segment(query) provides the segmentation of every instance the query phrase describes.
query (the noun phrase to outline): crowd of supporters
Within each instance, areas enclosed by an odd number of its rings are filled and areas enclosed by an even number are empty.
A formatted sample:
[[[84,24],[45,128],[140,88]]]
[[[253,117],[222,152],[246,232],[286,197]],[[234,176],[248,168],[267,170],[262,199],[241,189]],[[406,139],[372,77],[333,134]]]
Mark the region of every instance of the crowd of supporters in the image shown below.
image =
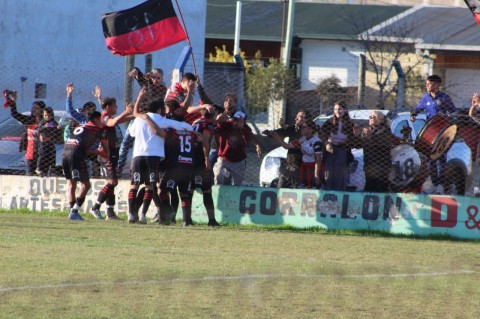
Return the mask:
[[[63,136],[65,145],[62,157],[63,170],[69,186],[68,199],[70,206],[69,218],[73,220],[84,219],[79,213],[90,186],[89,177],[99,175],[101,160],[105,165],[105,184],[90,212],[96,219],[118,220],[115,210],[115,189],[126,162],[128,152],[133,147],[133,155],[130,171],[131,187],[128,194],[128,222],[133,223],[147,223],[146,213],[153,200],[158,212],[153,221],[162,224],[176,223],[176,211],[181,206],[183,226],[192,225],[191,204],[195,188],[201,191],[210,226],[217,226],[211,185],[242,185],[245,178],[247,153],[246,148],[249,143],[254,145],[258,157],[263,153],[259,141],[246,122],[246,114],[237,108],[237,96],[233,93],[225,93],[223,104],[216,104],[208,97],[198,77],[191,73],[185,73],[180,81],[167,88],[163,81],[163,70],[156,68],[146,73],[135,67],[128,75],[135,78],[140,88],[135,104],[127,104],[123,112],[117,113],[118,106],[114,97],[102,97],[101,88],[97,86],[93,93],[101,108],[99,113],[95,102],[87,100],[80,109],[74,108],[73,97],[74,87],[71,83],[66,86],[66,110],[73,120],[64,128],[55,121],[53,110],[41,101],[34,101],[30,116],[17,112],[15,92],[6,96],[6,106],[10,107],[12,116],[25,126],[25,133],[19,148],[26,151],[27,175],[49,176],[55,165],[55,143]],[[279,129],[261,132],[288,150],[286,159],[280,166],[279,188],[309,188],[346,191],[349,177],[349,164],[353,161],[352,148],[364,148],[365,191],[391,191],[388,176],[391,164],[389,154],[398,141],[390,131],[383,112],[371,111],[368,127],[359,132],[349,117],[346,102],[336,101],[332,115],[321,127],[317,126],[307,111],[300,109],[292,125],[281,122]],[[444,113],[454,113],[456,109],[448,95],[439,91],[440,77],[433,75],[427,79],[427,92],[412,113],[412,122],[419,111],[426,111],[428,118]],[[480,98],[474,94],[470,115],[476,119],[476,110]],[[201,103],[193,106],[193,96],[196,89]],[[433,176],[442,175],[441,166],[431,178],[435,183],[442,183]],[[118,125],[130,122],[124,134]],[[105,215],[99,209],[106,202]]]
[[[217,226],[211,189],[213,184],[241,185],[245,177],[247,143],[255,143],[257,154],[261,156],[261,149],[245,119],[245,113],[237,110],[237,96],[233,93],[226,93],[223,104],[216,104],[208,97],[197,76],[191,73],[185,73],[180,81],[167,88],[163,81],[163,71],[157,67],[146,73],[135,67],[128,75],[135,78],[141,89],[135,104],[126,105],[124,111],[117,114],[118,106],[114,97],[102,97],[102,90],[97,86],[93,93],[102,110],[98,113],[96,102],[86,101],[81,108],[75,108],[73,99],[74,87],[72,83],[67,84],[66,110],[73,120],[64,128],[55,121],[53,111],[41,101],[34,102],[30,116],[17,113],[15,93],[5,97],[13,117],[25,125],[25,139],[20,147],[26,151],[27,175],[50,176],[49,170],[55,165],[55,142],[63,136],[65,145],[62,156],[62,168],[69,185],[68,198],[70,206],[69,218],[73,220],[83,219],[79,212],[85,200],[86,195],[91,186],[89,180],[91,176],[105,176],[105,184],[90,212],[96,219],[118,220],[115,210],[115,189],[126,162],[128,152],[133,147],[133,157],[131,167],[131,189],[128,196],[129,209],[128,222],[133,223],[146,223],[146,213],[152,200],[159,211],[153,220],[162,224],[175,223],[177,208],[181,205],[184,226],[191,225],[191,201],[195,188],[201,191],[210,226]],[[200,105],[193,105],[193,96],[196,89],[201,99]],[[118,125],[130,122],[124,134]],[[102,203],[106,203],[105,215],[101,211]],[[105,171],[100,174],[101,166]]]

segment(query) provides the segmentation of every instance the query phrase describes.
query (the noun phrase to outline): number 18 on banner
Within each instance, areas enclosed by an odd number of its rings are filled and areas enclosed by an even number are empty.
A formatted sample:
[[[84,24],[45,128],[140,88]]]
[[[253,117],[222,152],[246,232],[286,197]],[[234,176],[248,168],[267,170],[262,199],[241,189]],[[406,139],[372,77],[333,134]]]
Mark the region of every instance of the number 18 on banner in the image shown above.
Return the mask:
[[[389,178],[390,182],[395,186],[400,188],[408,186],[412,183],[415,182],[419,175],[422,167],[422,161],[419,154],[415,149],[415,148],[407,144],[401,144],[392,149],[391,153],[392,163],[392,167]]]

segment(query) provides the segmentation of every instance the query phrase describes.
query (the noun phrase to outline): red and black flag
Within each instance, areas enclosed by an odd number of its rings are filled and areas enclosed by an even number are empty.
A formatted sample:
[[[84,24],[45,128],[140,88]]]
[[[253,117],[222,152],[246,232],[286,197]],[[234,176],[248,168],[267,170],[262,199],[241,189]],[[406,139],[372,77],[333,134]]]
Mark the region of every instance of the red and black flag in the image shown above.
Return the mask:
[[[136,54],[143,54],[159,50],[187,39],[187,35],[181,26],[174,9],[171,0],[149,0],[135,7],[121,11],[104,14],[102,18],[102,24],[107,48],[114,54],[122,56]]]
[[[480,24],[480,1],[478,0],[464,0],[466,4],[472,13],[474,17],[478,24]]]

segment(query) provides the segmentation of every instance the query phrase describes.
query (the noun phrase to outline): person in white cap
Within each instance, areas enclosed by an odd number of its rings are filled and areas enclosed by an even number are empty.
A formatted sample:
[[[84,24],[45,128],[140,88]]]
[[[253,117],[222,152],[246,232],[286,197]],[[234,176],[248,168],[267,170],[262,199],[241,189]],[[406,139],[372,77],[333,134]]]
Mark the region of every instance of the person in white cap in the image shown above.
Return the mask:
[[[242,185],[245,176],[247,155],[246,150],[246,146],[248,142],[255,143],[257,155],[261,157],[261,147],[255,139],[252,130],[245,122],[245,114],[238,110],[231,119],[223,122],[218,122],[214,130],[219,142],[218,159],[213,168],[215,184],[232,185]]]

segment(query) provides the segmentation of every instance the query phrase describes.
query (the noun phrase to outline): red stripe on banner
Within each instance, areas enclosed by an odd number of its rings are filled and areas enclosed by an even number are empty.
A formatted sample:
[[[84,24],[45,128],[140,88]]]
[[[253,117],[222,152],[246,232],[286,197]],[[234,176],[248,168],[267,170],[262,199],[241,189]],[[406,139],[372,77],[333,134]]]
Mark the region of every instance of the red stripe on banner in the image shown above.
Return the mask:
[[[159,50],[187,39],[185,32],[181,26],[177,17],[172,17],[155,23],[151,25],[117,36],[109,37],[105,39],[107,48],[114,54],[122,56],[136,54],[143,54],[158,50]]]
[[[479,23],[480,25],[480,13],[479,4],[480,4],[478,0],[464,0],[465,3],[469,9],[472,13],[478,25]]]

